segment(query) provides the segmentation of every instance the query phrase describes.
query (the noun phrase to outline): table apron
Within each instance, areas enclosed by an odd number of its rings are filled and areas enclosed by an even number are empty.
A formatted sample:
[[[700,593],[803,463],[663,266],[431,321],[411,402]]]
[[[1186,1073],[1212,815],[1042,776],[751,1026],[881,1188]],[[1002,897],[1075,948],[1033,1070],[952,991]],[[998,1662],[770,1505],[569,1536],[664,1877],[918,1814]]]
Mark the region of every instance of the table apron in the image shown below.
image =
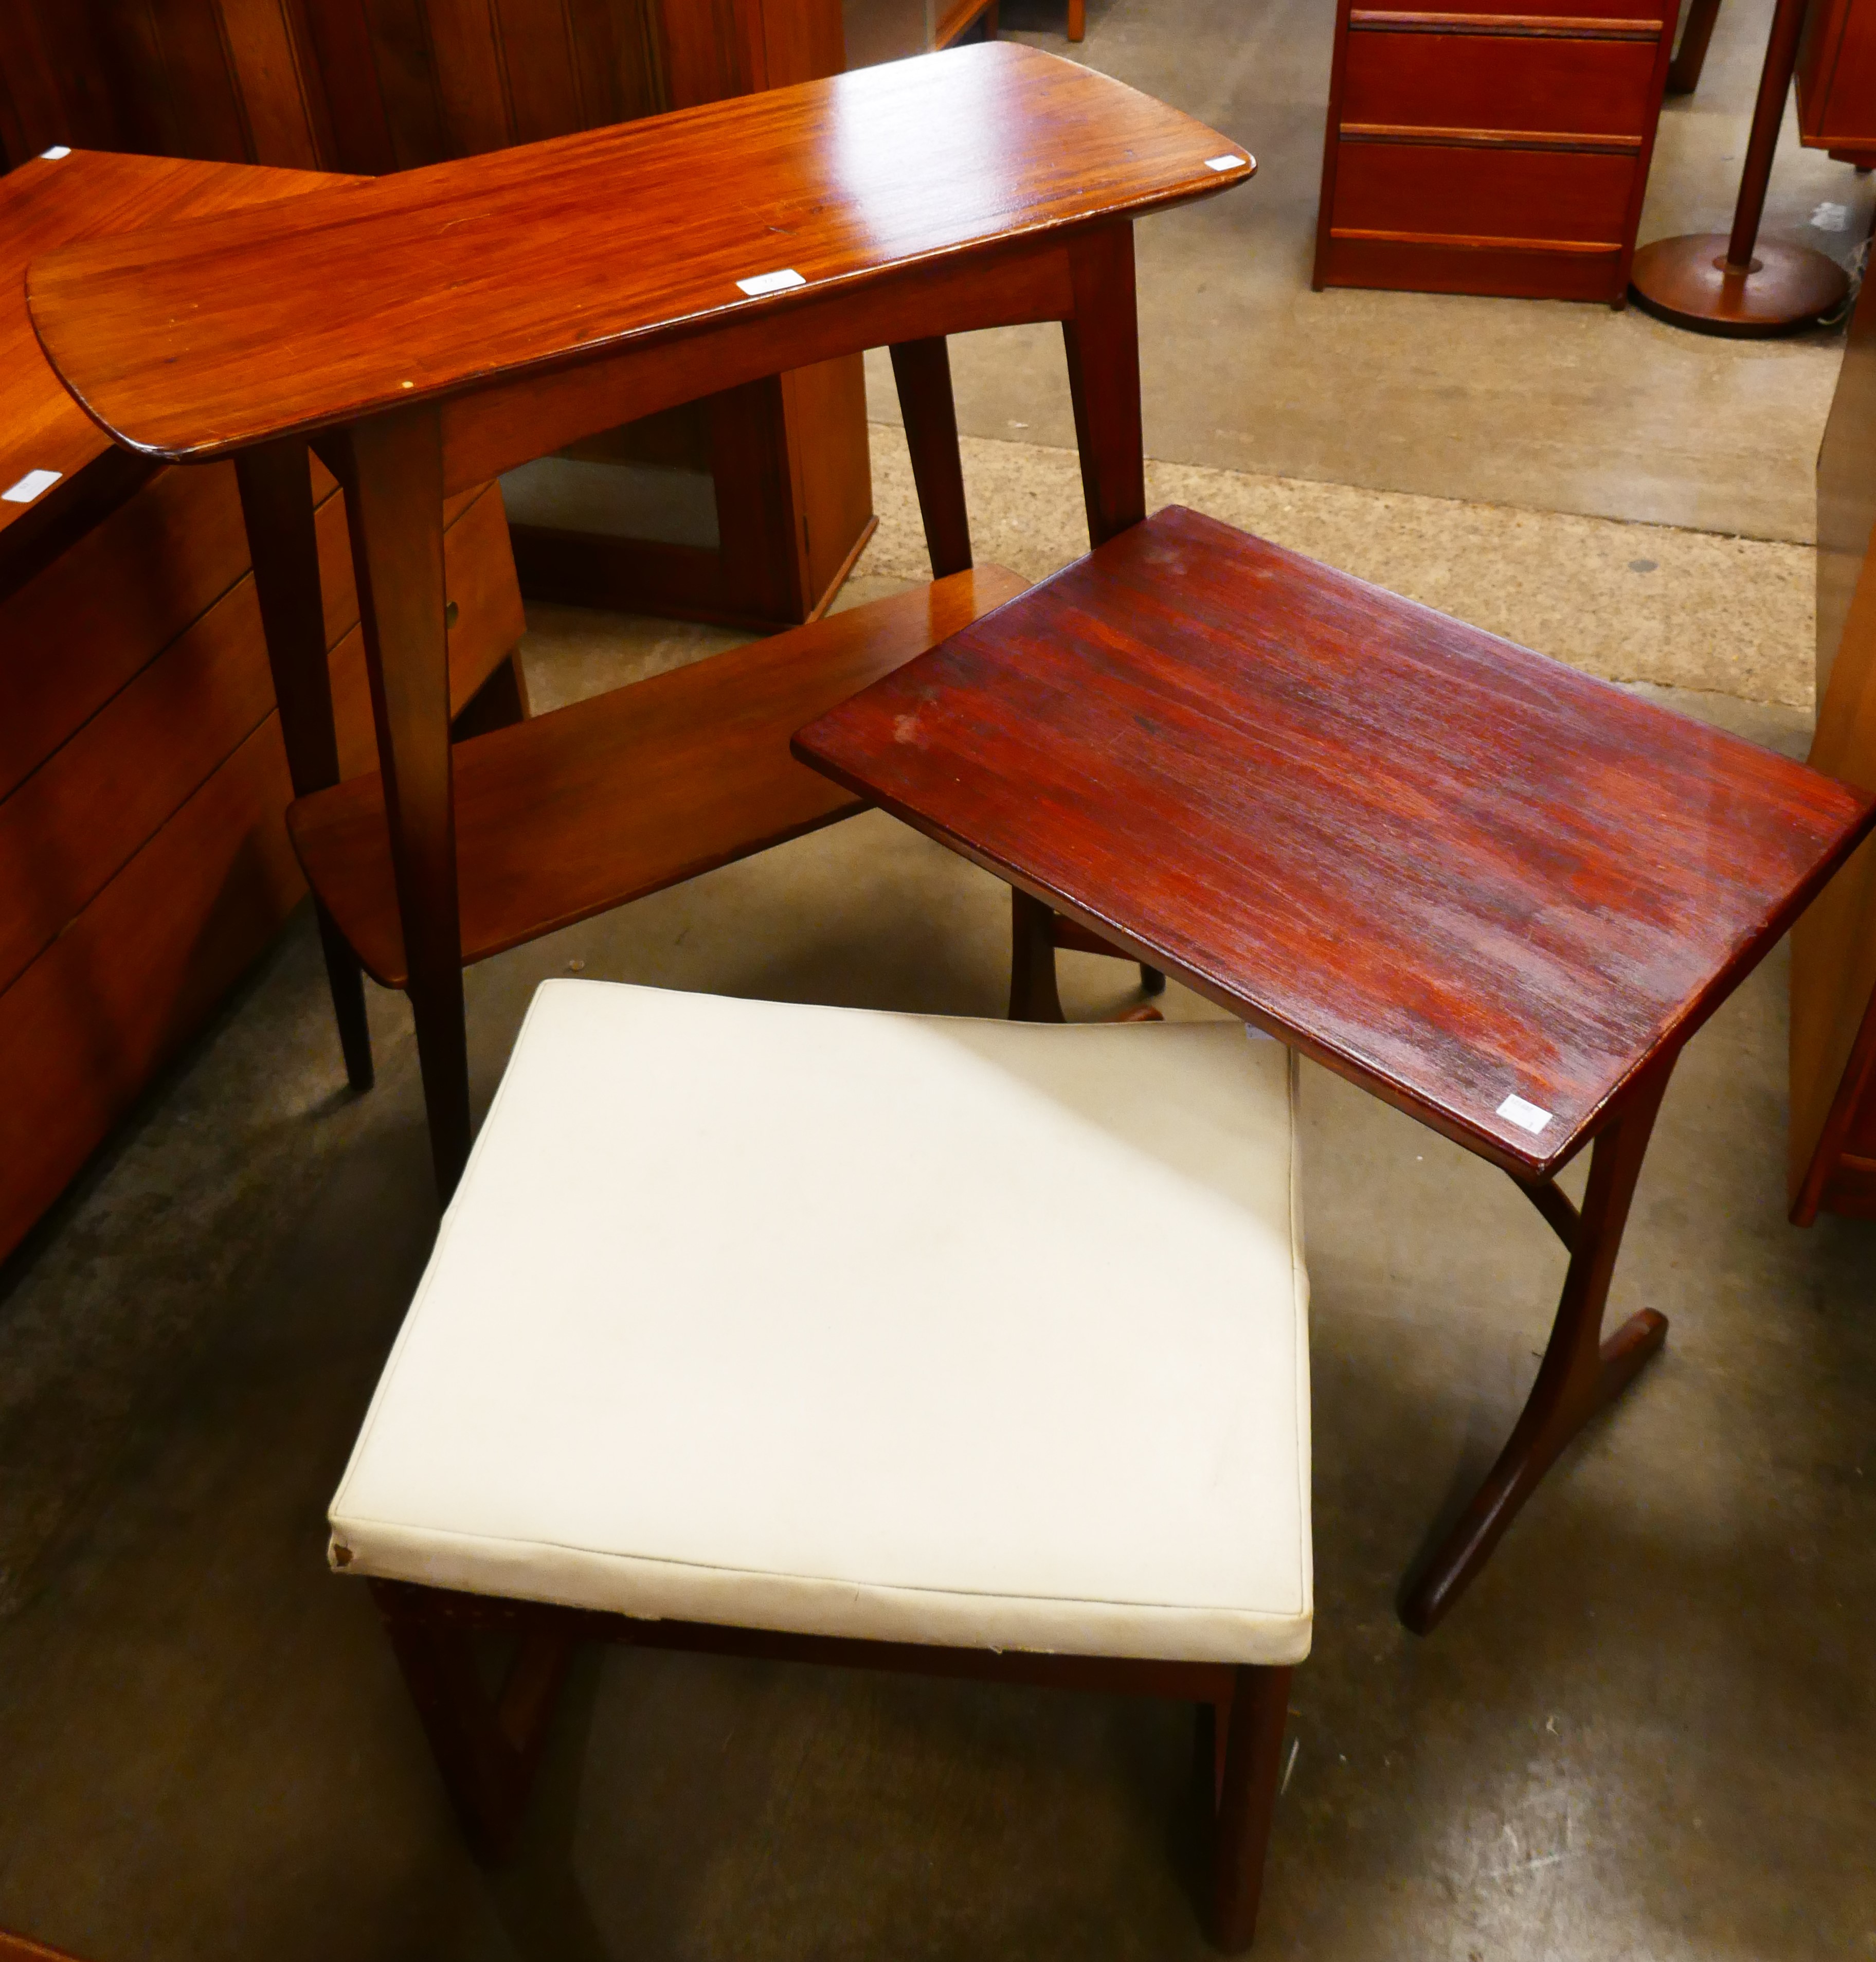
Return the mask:
[[[1075,312],[1072,266],[1077,240],[1056,235],[1040,251],[1034,244],[966,264],[916,265],[871,282],[862,291],[839,288],[788,310],[647,345],[628,344],[609,356],[481,386],[441,402],[446,495],[471,487],[570,443],[674,406],[766,377],[878,346],[992,328],[1072,318]],[[1096,236],[1116,228],[1090,228]]]

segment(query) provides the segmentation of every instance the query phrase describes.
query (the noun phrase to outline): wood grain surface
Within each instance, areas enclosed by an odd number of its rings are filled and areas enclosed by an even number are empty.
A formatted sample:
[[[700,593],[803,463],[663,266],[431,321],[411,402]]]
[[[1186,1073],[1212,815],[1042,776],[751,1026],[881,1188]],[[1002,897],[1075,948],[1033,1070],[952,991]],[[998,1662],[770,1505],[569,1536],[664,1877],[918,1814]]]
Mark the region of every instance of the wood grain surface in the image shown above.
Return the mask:
[[[462,958],[471,962],[855,812],[861,800],[794,760],[788,737],[800,724],[1024,589],[1021,579],[987,566],[812,624],[455,746],[452,753]],[[375,773],[298,802],[289,813],[289,829],[310,882],[373,977],[392,987],[407,983],[382,781]]]
[[[131,449],[168,458],[204,457],[285,433],[348,423],[390,407],[486,386],[495,377],[568,364],[727,323],[775,317],[887,275],[928,274],[1001,241],[1040,241],[1223,190],[1251,174],[1248,159],[1213,171],[1206,159],[1244,153],[1200,123],[1091,71],[1018,45],[985,44],[406,173],[266,213],[246,213],[71,248],[38,261],[27,276],[34,321],[50,359],[94,416]],[[804,285],[750,297],[737,283],[789,269]]]
[[[1876,801],[1796,764],[1208,519],[1174,508],[1155,516],[801,732],[796,752],[860,793],[1510,1170],[1547,1176],[1593,1131],[1642,1068],[1686,1037],[1769,946],[1876,819]],[[1514,1094],[1552,1115],[1535,1136],[1497,1113]]]
[[[0,179],[0,263],[16,267],[71,241],[91,241],[170,221],[279,201],[344,184],[345,178],[249,166],[75,151],[62,159],[33,158]],[[123,474],[108,436],[81,409],[38,353],[22,283],[17,278],[0,286],[0,490],[36,469],[56,470],[61,481],[31,504],[0,501],[0,575],[13,551],[30,547],[37,563],[66,541],[43,537],[46,529],[81,503],[93,503],[85,474],[94,466]],[[148,472],[138,465],[121,486],[127,492]]]

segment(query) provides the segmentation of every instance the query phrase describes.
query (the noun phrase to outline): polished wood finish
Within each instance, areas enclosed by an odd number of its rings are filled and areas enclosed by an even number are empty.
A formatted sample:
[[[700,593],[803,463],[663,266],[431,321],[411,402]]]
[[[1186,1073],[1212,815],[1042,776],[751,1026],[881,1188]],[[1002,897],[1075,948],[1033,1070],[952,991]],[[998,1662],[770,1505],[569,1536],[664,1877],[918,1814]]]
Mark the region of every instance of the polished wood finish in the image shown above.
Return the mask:
[[[829,617],[455,746],[452,757],[462,961],[471,962],[858,812],[861,801],[793,759],[788,740],[801,725],[1024,589],[1015,575],[990,566]],[[296,804],[290,829],[308,874],[375,979],[395,988],[408,983],[382,778],[373,773]]]
[[[0,1930],[0,1962],[75,1962],[75,1959],[62,1951],[56,1951],[21,1936],[8,1934]]]
[[[1679,1050],[1876,825],[1876,797],[1197,514],[1173,508],[1144,522],[799,733],[797,753],[1016,887],[1013,1016],[1058,1020],[1047,914],[1059,911],[1511,1173],[1571,1250],[1571,1266],[1545,1362],[1525,1412],[1492,1474],[1405,1595],[1403,1618],[1423,1633],[1446,1613],[1561,1449],[1661,1344],[1666,1322],[1645,1313],[1602,1342],[1602,1313],[1653,1116]],[[1548,1181],[1592,1138],[1589,1190],[1580,1215]]]
[[[298,563],[251,577],[235,464],[177,471],[126,457],[77,408],[34,346],[24,302],[24,257],[62,235],[94,235],[174,212],[212,211],[308,190],[292,173],[81,152],[22,166],[0,182],[0,338],[13,351],[0,380],[9,415],[0,436],[0,484],[11,484],[53,452],[69,469],[46,500],[76,487],[50,527],[34,528],[30,506],[0,503],[0,907],[1,1254],[11,1249],[261,950],[304,893],[282,822],[289,787],[261,622],[270,579],[289,602],[276,625],[331,699],[323,769],[369,770],[377,759],[341,496],[300,449],[297,481],[276,470],[262,490],[298,514]],[[468,703],[502,670],[523,625],[497,493],[479,489],[446,507],[452,705]],[[369,1076],[356,965],[342,942],[331,948],[353,1078]],[[288,708],[296,737],[309,727],[302,701]],[[239,460],[243,475],[265,466],[260,451]],[[293,774],[305,778],[306,755],[297,743]]]
[[[1679,1047],[1791,922],[1876,820],[1876,802],[1795,764],[1195,513],[1164,511],[801,733],[797,753],[1069,915],[1517,1174],[1545,1178],[1574,1154],[1663,1050]],[[1512,1093],[1552,1114],[1537,1138],[1497,1110]]]
[[[1788,1193],[1794,1222],[1808,1225],[1820,1210],[1876,1218],[1876,844],[1865,843],[1798,925],[1793,935],[1791,992],[1791,1120]],[[1854,315],[1818,464],[1817,726],[1810,757],[1814,765],[1868,791],[1876,791],[1876,289],[1866,284]]]
[[[49,372],[39,351],[20,283],[25,265],[59,245],[303,196],[346,181],[296,172],[76,152],[62,159],[31,158],[8,174],[0,207],[0,259],[11,274],[0,308],[0,490],[34,469],[57,471],[59,480],[32,503],[0,502],[0,598],[90,529],[149,478],[149,468],[117,448]]]
[[[1623,302],[1669,56],[1675,9],[1575,0],[1561,13],[1516,12],[1499,0],[1436,11],[1341,2],[1333,62],[1314,279],[1315,286],[1353,286]]]
[[[157,20],[142,7],[70,8],[50,0],[18,0],[0,21],[0,144],[14,161],[56,142],[382,174],[650,115],[663,110],[836,73],[845,66],[839,0],[505,0],[468,6],[449,0],[166,0]],[[828,602],[873,526],[862,373],[855,356],[834,378],[810,372],[775,378],[717,406],[718,443],[689,462],[714,478],[721,538],[711,550],[518,526],[516,558],[529,592],[578,603],[671,612],[769,630],[813,617]],[[6,105],[24,91],[25,120],[8,120]]]
[[[273,212],[66,248],[37,261],[28,275],[29,305],[45,352],[81,402],[125,446],[151,456],[198,461],[282,436],[339,427],[417,403],[448,402],[446,484],[462,488],[459,462],[471,439],[532,383],[737,326],[785,343],[785,322],[894,278],[920,288],[992,249],[1050,244],[1075,232],[1216,193],[1250,175],[1248,162],[1213,173],[1204,160],[1230,147],[1202,126],[1099,75],[1000,42],[409,173]],[[802,276],[801,287],[750,297],[737,282],[788,269]],[[699,200],[696,186],[733,178],[744,194]],[[305,336],[305,296],[320,295],[321,332]],[[1021,132],[1021,147],[986,143],[990,130]],[[540,452],[519,442],[506,446],[512,462]],[[277,350],[292,344],[298,358],[283,375]]]
[[[369,1584],[468,1843],[479,1861],[493,1865],[505,1857],[519,1824],[561,1679],[577,1645],[599,1641],[638,1647],[1194,1702],[1220,1740],[1210,1831],[1212,1936],[1225,1953],[1240,1953],[1252,1944],[1278,1791],[1291,1669],[1131,1658],[967,1649],[634,1618],[376,1580]],[[513,1654],[499,1689],[487,1688],[471,1643],[477,1631],[497,1631],[513,1638]]]
[[[1876,163],[1876,8],[1867,0],[1814,0],[1806,19],[1796,71],[1798,123],[1801,142],[1866,168]]]
[[[1809,0],[1776,0],[1731,235],[1722,242],[1716,234],[1683,235],[1651,243],[1636,255],[1632,276],[1635,298],[1647,310],[1674,324],[1725,337],[1756,337],[1786,332],[1808,324],[1840,303],[1849,292],[1849,277],[1833,259],[1809,248],[1758,238],[1759,225]]]
[[[1254,168],[1213,131],[1091,72],[1024,48],[992,43],[404,175],[318,202],[311,216],[150,232],[111,260],[53,257],[28,280],[38,328],[75,391],[131,446],[196,460],[311,436],[347,486],[383,774],[383,822],[355,824],[343,851],[322,851],[317,813],[295,819],[319,896],[374,972],[402,974],[416,1016],[439,1190],[452,1191],[469,1144],[460,965],[483,930],[459,900],[455,783],[443,703],[437,511],[444,496],[533,455],[671,406],[877,344],[927,344],[906,359],[925,487],[931,532],[953,555],[969,549],[959,501],[939,461],[947,416],[934,339],[964,328],[1036,319],[1064,321],[1091,538],[1136,521],[1144,507],[1130,218],[1228,188]],[[548,719],[465,747],[487,759],[509,836],[538,841],[561,780],[573,725]],[[584,911],[644,889],[646,855],[631,824],[602,827],[612,866],[575,852]],[[527,903],[504,897],[483,951],[563,923],[565,880],[535,862]],[[782,836],[766,788],[730,808],[735,838],[709,844],[711,863]],[[737,282],[775,270],[780,238],[801,286],[746,296]],[[855,629],[823,622],[811,643],[815,660],[831,659]],[[667,833],[651,852],[658,877],[682,877],[684,860]],[[389,864],[398,933],[391,940],[382,868]],[[779,729],[766,724],[756,749],[780,758]],[[299,331],[315,293],[321,335]],[[737,189],[699,204],[698,181]],[[673,701],[705,684],[673,678]],[[358,813],[334,792],[321,811]]]

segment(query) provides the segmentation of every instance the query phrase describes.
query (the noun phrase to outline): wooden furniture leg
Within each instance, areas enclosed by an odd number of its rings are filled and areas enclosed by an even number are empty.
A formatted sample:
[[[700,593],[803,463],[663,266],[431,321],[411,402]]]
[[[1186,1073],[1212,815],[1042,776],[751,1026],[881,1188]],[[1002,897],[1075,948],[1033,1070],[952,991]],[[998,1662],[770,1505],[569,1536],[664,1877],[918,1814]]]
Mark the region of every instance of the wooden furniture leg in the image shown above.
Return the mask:
[[[471,1855],[483,1865],[494,1865],[504,1856],[518,1828],[543,1746],[554,1703],[575,1647],[574,1620],[542,1611],[517,1618],[520,1641],[498,1695],[492,1700],[484,1689],[468,1623],[452,1612],[449,1596],[396,1582],[372,1581],[373,1595]]]
[[[1567,1238],[1572,1255],[1549,1341],[1525,1408],[1496,1462],[1453,1527],[1409,1583],[1400,1611],[1408,1629],[1424,1634],[1440,1622],[1484,1564],[1504,1532],[1561,1451],[1591,1417],[1620,1393],[1666,1339],[1667,1318],[1651,1309],[1639,1311],[1606,1340],[1602,1337],[1603,1314],[1636,1182],[1673,1060],[1671,1054],[1630,1094],[1620,1115],[1596,1136],[1584,1203]],[[1558,1209],[1539,1206],[1561,1236],[1566,1221]]]
[[[439,425],[433,408],[417,407],[361,422],[348,432],[347,509],[408,979],[438,1191],[446,1204],[468,1157],[470,1126],[452,775],[443,531],[443,471]]]
[[[1670,94],[1692,94],[1697,88],[1720,8],[1721,0],[1691,0],[1679,45],[1667,72],[1666,92]]]
[[[1124,223],[1094,234],[1075,248],[1070,260],[1076,313],[1063,329],[1091,546],[1097,546],[1145,517],[1146,500],[1132,227]],[[1059,945],[1125,958],[1117,951],[1067,922],[1054,919],[1046,954],[1016,951],[1013,958],[1012,1018],[1061,1019],[1053,972],[1053,947]],[[1016,966],[1046,960],[1050,973],[1044,1002],[1055,1003],[1054,1014],[1018,1016]],[[1149,996],[1163,992],[1165,976],[1159,970],[1141,963],[1142,987]],[[1024,983],[1024,999],[1037,983]]]
[[[1085,30],[1085,0],[1068,0],[1067,11],[1067,38],[1071,42],[1080,42],[1084,39]]]
[[[942,337],[891,346],[890,351],[934,579],[970,569],[973,561],[947,342]]]
[[[296,798],[338,782],[339,763],[324,622],[308,450],[304,442],[286,439],[238,453],[235,468],[290,780]],[[356,1092],[371,1088],[374,1073],[360,964],[322,904],[315,898],[315,911],[348,1081]]]
[[[1012,957],[1009,1020],[1059,1023],[1066,1020],[1056,989],[1052,909],[1019,889],[1012,887]]]
[[[1236,1670],[1220,1775],[1213,1856],[1213,1936],[1217,1945],[1227,1954],[1239,1953],[1252,1944],[1260,1903],[1266,1855],[1277,1797],[1291,1668],[1241,1666]]]

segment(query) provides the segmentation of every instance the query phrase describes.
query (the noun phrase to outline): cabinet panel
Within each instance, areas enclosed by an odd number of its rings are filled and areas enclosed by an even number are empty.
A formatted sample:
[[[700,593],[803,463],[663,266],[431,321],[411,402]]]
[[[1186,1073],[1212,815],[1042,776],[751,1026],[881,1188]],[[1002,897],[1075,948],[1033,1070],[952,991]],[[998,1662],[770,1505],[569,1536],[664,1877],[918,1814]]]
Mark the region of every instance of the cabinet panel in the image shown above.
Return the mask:
[[[1635,161],[1629,155],[1344,141],[1338,165],[1334,235],[1358,231],[1601,242],[1619,247],[1635,177]]]
[[[1652,123],[1651,85],[1656,59],[1655,44],[1622,41],[1574,41],[1443,34],[1349,33],[1341,123],[1638,138]]]

